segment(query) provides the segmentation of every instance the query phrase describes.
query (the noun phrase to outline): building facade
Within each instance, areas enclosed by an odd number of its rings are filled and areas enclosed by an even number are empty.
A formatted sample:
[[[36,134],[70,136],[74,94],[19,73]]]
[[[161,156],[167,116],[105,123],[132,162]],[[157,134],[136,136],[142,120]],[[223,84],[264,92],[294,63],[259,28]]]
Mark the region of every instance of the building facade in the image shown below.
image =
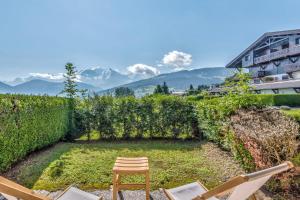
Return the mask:
[[[253,80],[252,85],[256,93],[274,94],[281,94],[300,93],[300,29],[295,30],[283,31],[265,33],[239,55],[226,65],[227,68],[246,68],[251,75]]]

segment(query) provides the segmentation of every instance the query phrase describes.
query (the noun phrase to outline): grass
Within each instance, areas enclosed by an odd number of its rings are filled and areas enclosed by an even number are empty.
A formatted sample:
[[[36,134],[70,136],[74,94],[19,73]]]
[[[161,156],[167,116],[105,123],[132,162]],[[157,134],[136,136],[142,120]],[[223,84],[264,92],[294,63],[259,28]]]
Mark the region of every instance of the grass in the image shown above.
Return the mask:
[[[157,189],[161,187],[169,188],[181,185],[198,180],[202,182],[209,188],[213,187],[231,176],[242,173],[240,169],[230,156],[220,150],[214,144],[188,141],[183,142],[179,141],[175,142],[159,141],[141,141],[133,142],[108,142],[86,143],[82,144],[76,143],[60,143],[53,147],[43,152],[37,153],[21,163],[9,172],[8,176],[14,177],[20,183],[28,187],[35,189],[44,189],[50,191],[54,191],[66,188],[69,185],[74,183],[79,187],[86,190],[99,189],[108,189],[112,182],[112,167],[117,156],[131,157],[140,156],[148,156],[150,163],[151,185],[151,189]],[[126,181],[135,182],[142,182],[142,177],[125,177]]]
[[[300,167],[300,153],[299,153],[295,156],[294,157],[292,160],[293,164],[298,167]]]
[[[282,110],[284,113],[293,118],[300,123],[300,109],[293,109],[289,110]]]

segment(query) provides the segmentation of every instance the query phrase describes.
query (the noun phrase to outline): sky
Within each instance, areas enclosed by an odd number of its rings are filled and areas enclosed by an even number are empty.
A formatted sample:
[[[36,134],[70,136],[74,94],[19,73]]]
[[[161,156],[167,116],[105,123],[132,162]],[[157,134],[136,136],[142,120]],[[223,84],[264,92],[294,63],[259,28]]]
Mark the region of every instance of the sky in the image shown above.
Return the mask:
[[[72,62],[81,70],[93,67],[113,68],[125,73],[149,73],[157,74],[162,72],[205,67],[215,67],[224,66],[265,32],[300,28],[300,0],[157,0],[25,0],[0,0],[0,80],[9,80],[19,77],[24,77],[31,73],[62,73],[66,62]]]

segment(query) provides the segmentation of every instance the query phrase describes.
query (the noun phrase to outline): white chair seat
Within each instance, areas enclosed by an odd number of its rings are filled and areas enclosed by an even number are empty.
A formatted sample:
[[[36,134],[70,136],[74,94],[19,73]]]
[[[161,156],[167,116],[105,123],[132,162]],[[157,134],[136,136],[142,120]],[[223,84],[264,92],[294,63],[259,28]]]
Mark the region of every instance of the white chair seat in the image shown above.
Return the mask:
[[[170,189],[166,190],[172,197],[175,200],[191,200],[196,197],[206,192],[207,192],[207,190],[197,182],[193,182],[195,183],[192,183],[175,188]],[[209,200],[220,200],[212,196],[212,198],[207,199]]]
[[[55,200],[98,200],[101,199],[97,196],[92,194],[78,189],[74,187],[71,187],[66,191],[59,197]]]

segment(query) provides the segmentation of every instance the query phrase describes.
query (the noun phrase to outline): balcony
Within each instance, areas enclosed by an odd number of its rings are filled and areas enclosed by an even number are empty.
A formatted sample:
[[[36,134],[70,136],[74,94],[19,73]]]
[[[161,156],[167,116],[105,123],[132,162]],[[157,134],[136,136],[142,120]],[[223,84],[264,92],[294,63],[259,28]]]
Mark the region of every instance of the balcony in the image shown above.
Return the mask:
[[[300,64],[298,63],[292,63],[294,64],[289,64],[285,66],[285,71],[286,73],[290,73],[298,71],[300,71]]]
[[[261,78],[266,76],[271,75],[271,73],[267,71],[258,71],[252,74],[252,78]]]
[[[293,47],[285,49],[275,52],[262,56],[254,58],[254,64],[258,64],[268,62],[272,60],[276,60],[277,59],[295,55],[300,54],[300,46],[296,46],[294,47]]]

